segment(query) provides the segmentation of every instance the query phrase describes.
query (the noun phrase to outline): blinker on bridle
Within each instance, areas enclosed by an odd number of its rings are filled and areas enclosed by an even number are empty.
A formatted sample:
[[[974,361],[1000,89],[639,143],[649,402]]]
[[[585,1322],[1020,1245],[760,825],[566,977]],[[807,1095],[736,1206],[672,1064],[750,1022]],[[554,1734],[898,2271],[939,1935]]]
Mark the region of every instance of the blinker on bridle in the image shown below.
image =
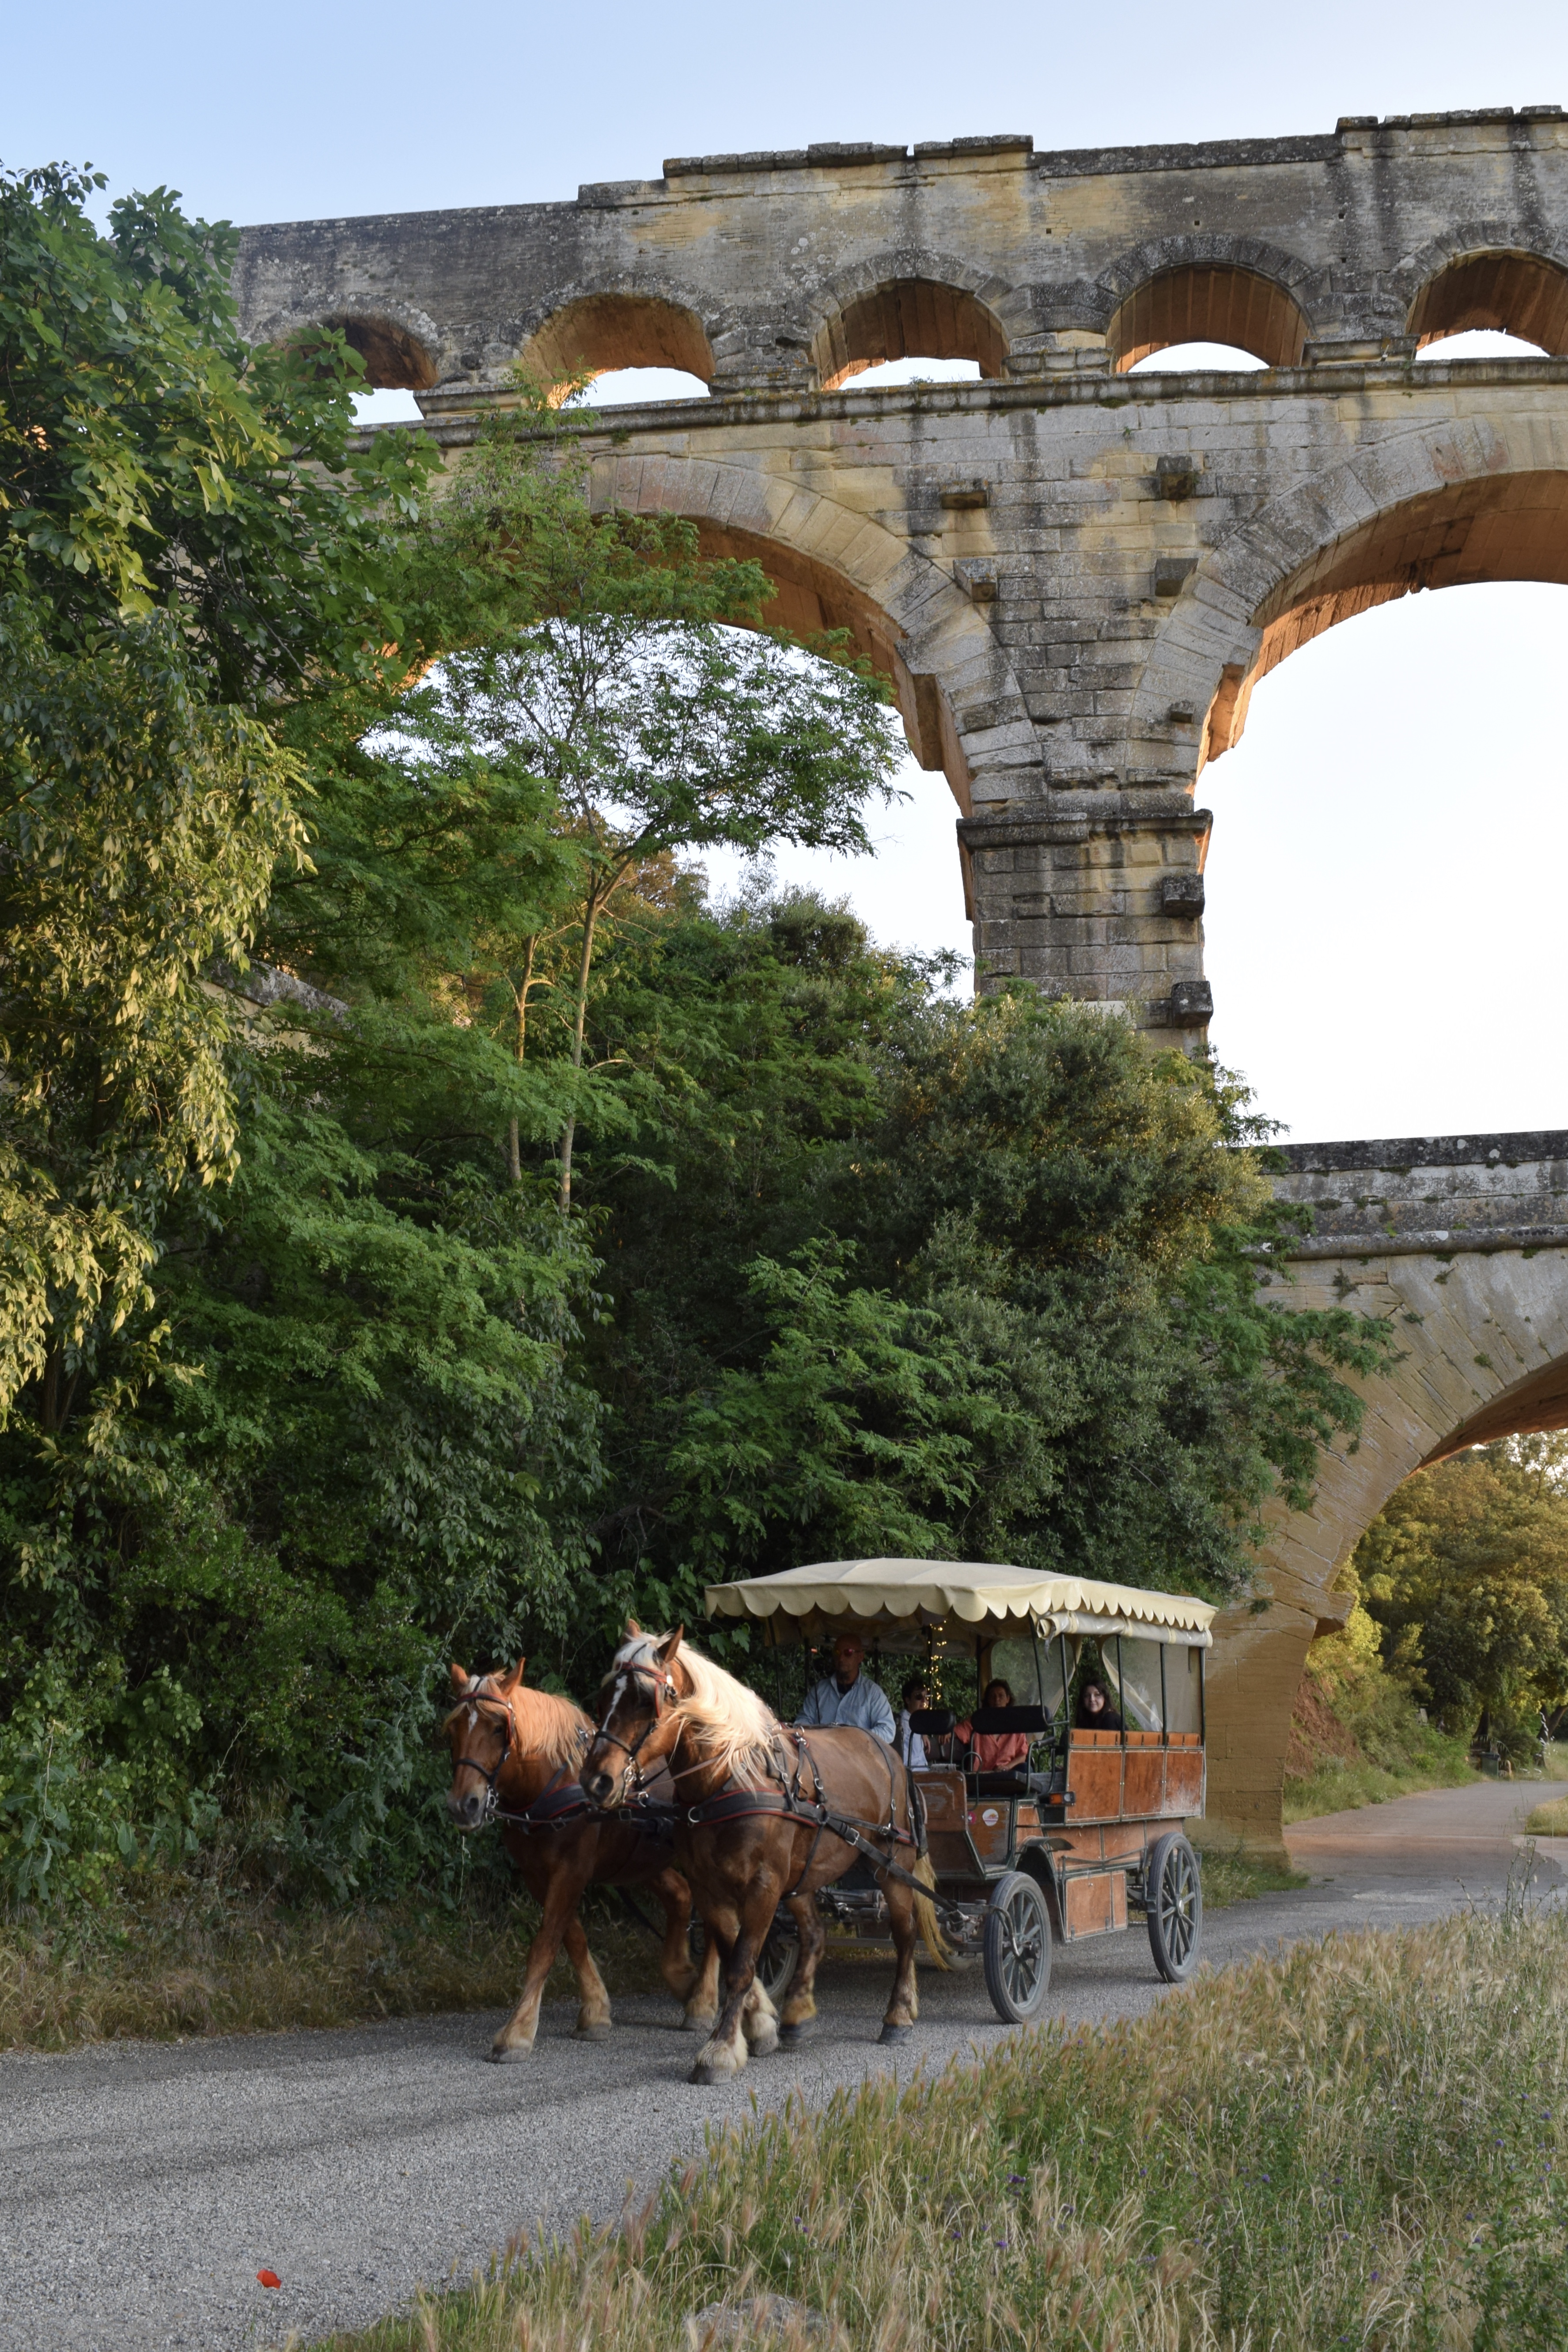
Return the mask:
[[[486,1794],[481,1817],[476,1827],[488,1827],[496,1816],[499,1801],[497,1783],[511,1752],[514,1725],[510,1703],[493,1693],[468,1694],[458,1705],[471,1706],[476,1712],[485,1705],[499,1706],[502,1711],[500,1751],[493,1765],[487,1767],[477,1759],[465,1754],[455,1759],[454,1774],[464,1769],[471,1770],[486,1783]]]
[[[650,1717],[630,1744],[602,1722],[596,1728],[592,1745],[603,1741],[622,1750],[627,1760],[622,1770],[622,1794],[631,1786],[644,1787],[644,1777],[638,1759],[641,1749],[661,1718],[666,1702],[677,1700],[679,1695],[668,1670],[658,1670],[649,1657],[616,1663],[606,1681],[616,1675],[626,1675],[648,1692],[651,1709]]]

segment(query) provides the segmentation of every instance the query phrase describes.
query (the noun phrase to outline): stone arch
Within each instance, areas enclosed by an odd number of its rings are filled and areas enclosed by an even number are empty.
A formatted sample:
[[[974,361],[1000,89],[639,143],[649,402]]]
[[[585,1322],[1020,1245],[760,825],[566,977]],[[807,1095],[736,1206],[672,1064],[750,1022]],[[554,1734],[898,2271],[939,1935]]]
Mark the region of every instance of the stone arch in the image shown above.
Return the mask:
[[[871,365],[909,357],[974,360],[984,378],[1001,376],[1016,325],[1029,323],[1028,304],[1003,281],[948,256],[910,250],[878,255],[838,278],[814,304],[805,330],[810,359],[824,389],[836,389]]]
[[[1552,305],[1558,285],[1568,278],[1568,237],[1497,217],[1458,222],[1404,259],[1384,283],[1389,319],[1425,343],[1468,327],[1499,324],[1496,317],[1468,316],[1455,324],[1466,310],[1503,309],[1509,331],[1552,352],[1568,349],[1568,341],[1553,342],[1516,321],[1532,316],[1531,302],[1541,304],[1541,325],[1555,326]],[[1497,283],[1488,286],[1488,264],[1498,271]]]
[[[595,508],[679,514],[696,523],[705,551],[755,558],[777,583],[776,615],[782,623],[808,634],[823,627],[848,629],[858,649],[889,679],[911,749],[923,769],[944,772],[962,814],[1016,792],[1019,772],[1038,775],[1041,754],[1018,680],[986,622],[951,572],[879,521],[798,482],[706,458],[622,455],[611,450],[592,461],[591,493]]]
[[[371,388],[423,391],[436,385],[442,374],[441,333],[432,320],[419,310],[394,302],[354,308],[323,299],[315,303],[307,302],[267,320],[255,340],[272,344],[306,344],[313,332],[321,329],[338,330],[364,362],[366,383]]]
[[[623,286],[569,294],[545,308],[521,352],[521,365],[552,389],[584,373],[591,377],[613,370],[648,367],[677,369],[710,383],[716,372],[711,340],[698,306],[668,291]]]
[[[1568,351],[1568,267],[1525,251],[1493,248],[1455,258],[1423,285],[1408,314],[1407,331],[1422,348],[1453,334],[1477,329],[1499,330],[1537,344],[1552,356]]]
[[[1154,240],[1123,256],[1096,279],[1089,305],[1112,352],[1112,365],[1122,372],[1150,352],[1180,341],[1198,340],[1236,344],[1275,367],[1297,364],[1329,297],[1320,277],[1305,262],[1259,239],[1195,233]]]
[[[1194,751],[1194,773],[1240,740],[1253,688],[1278,663],[1331,625],[1415,590],[1510,579],[1568,583],[1568,421],[1538,414],[1519,428],[1517,446],[1486,421],[1438,421],[1383,448],[1373,464],[1357,459],[1299,486],[1208,554],[1186,581],[1144,668],[1134,698],[1134,723],[1157,733],[1163,716],[1178,704],[1206,714]]]
[[[1209,1811],[1251,1843],[1278,1853],[1286,1748],[1292,1707],[1310,1641],[1339,1623],[1348,1604],[1331,1591],[1335,1576],[1365,1529],[1406,1478],[1473,1444],[1568,1424],[1568,1250],[1556,1248],[1324,1259],[1300,1267],[1286,1307],[1342,1305],[1396,1319],[1402,1352],[1384,1370],[1359,1382],[1366,1412],[1358,1441],[1331,1448],[1321,1460],[1313,1507],[1307,1515],[1276,1515],[1261,1564],[1258,1598],[1217,1619],[1210,1689]]]

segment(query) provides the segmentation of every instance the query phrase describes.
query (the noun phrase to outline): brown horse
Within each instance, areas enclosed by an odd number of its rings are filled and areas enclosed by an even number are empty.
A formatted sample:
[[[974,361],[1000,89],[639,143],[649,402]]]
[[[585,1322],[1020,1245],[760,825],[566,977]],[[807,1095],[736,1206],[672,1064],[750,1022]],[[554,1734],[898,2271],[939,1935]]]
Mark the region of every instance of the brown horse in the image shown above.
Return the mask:
[[[665,1764],[679,1793],[674,1850],[709,1934],[723,1957],[723,2007],[690,2078],[707,2084],[732,2075],[746,2063],[747,2042],[758,2055],[799,2040],[816,2008],[813,1986],[826,1939],[814,1896],[854,1865],[858,1849],[821,1821],[823,1807],[843,1826],[868,1829],[876,1844],[860,1847],[884,1890],[897,1956],[895,1980],[880,2039],[904,2041],[919,2011],[914,1969],[917,1928],[943,1966],[941,1937],[931,1900],[886,1869],[889,1860],[925,1885],[935,1880],[928,1859],[921,1853],[917,1808],[903,1766],[894,1752],[866,1731],[848,1727],[788,1732],[756,1695],[683,1643],[683,1628],[660,1638],[633,1626],[605,1681],[605,1712],[580,1773],[585,1795],[608,1811],[623,1804],[656,1765]],[[755,1976],[757,1960],[781,1901],[796,1921],[802,1958],[779,2020]]]
[[[710,1946],[700,1970],[689,1960],[690,1888],[673,1864],[670,1844],[630,1823],[609,1822],[575,1799],[575,1767],[593,1726],[572,1702],[522,1685],[524,1660],[513,1671],[472,1678],[456,1663],[449,1668],[456,1704],[446,1722],[456,1768],[446,1804],[458,1828],[471,1832],[500,1814],[507,1853],[544,1914],[529,1951],[519,2004],[492,2043],[489,2057],[496,2062],[523,2059],[533,2047],[543,1986],[563,1940],[577,1977],[581,2000],[575,2035],[591,2041],[607,2037],[612,2022],[608,1995],[592,1958],[577,1910],[587,1885],[646,1886],[658,1898],[667,1920],[660,1970],[694,2031],[710,2029],[717,2011],[718,1953]]]

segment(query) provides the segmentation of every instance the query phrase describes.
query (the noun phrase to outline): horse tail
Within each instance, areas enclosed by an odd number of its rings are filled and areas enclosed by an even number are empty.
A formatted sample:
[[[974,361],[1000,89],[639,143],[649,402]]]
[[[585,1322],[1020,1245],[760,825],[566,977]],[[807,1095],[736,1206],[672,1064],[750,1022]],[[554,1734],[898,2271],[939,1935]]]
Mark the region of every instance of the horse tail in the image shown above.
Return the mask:
[[[935,1906],[929,1895],[916,1893],[913,1898],[916,1918],[921,1937],[931,1958],[938,1968],[950,1972],[951,1966],[949,1948],[942,1935]],[[934,1888],[936,1882],[935,1869],[929,1853],[922,1853],[917,1860],[910,1874],[922,1886]]]

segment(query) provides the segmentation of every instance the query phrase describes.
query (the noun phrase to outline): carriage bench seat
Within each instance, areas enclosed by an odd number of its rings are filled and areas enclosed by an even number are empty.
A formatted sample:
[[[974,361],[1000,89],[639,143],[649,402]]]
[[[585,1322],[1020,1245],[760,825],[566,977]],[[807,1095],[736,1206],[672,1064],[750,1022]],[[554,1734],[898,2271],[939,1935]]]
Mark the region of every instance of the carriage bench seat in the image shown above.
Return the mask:
[[[1054,1790],[1050,1773],[1031,1771],[1021,1769],[986,1771],[966,1775],[966,1786],[971,1796],[977,1798],[1030,1797],[1047,1801],[1060,1800],[1060,1790]]]

